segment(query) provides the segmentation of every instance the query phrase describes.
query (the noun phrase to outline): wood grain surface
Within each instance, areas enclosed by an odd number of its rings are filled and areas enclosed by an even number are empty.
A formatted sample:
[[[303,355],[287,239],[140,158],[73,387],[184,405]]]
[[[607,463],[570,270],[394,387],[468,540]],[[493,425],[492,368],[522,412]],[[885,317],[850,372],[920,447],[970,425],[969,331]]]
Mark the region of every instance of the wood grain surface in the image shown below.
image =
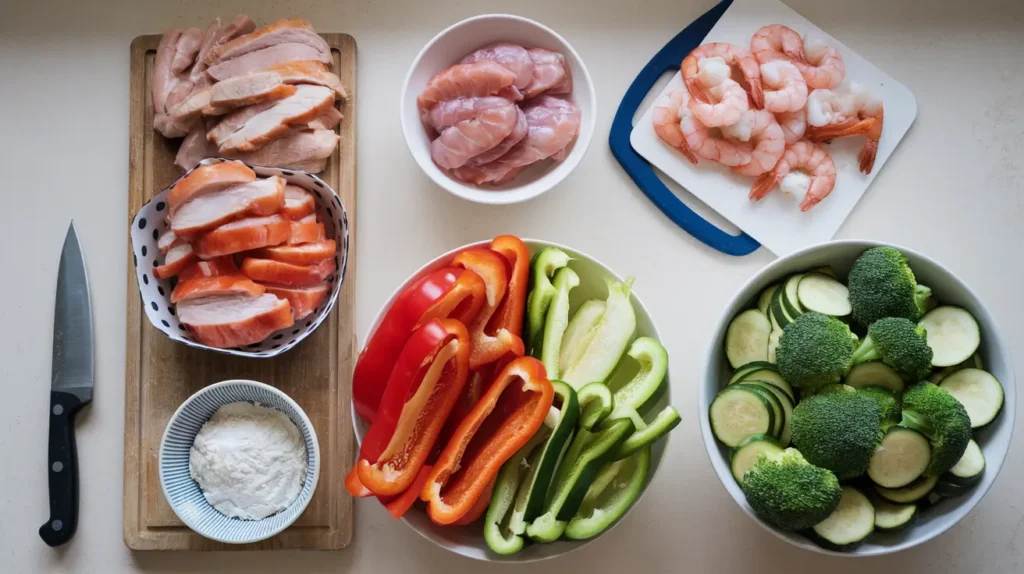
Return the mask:
[[[151,326],[143,315],[137,284],[132,271],[129,241],[127,288],[127,333],[124,460],[123,535],[126,546],[134,550],[213,550],[340,549],[350,542],[353,526],[353,503],[342,483],[352,459],[354,444],[350,413],[351,374],[357,354],[354,326],[355,246],[357,234],[355,153],[356,41],[348,34],[322,34],[332,50],[334,67],[350,97],[337,108],[345,115],[339,128],[341,141],[321,177],[336,190],[348,213],[350,232],[347,275],[331,318],[292,351],[271,359],[233,357],[194,349],[173,342]],[[168,505],[159,485],[157,455],[164,428],[177,407],[198,389],[225,379],[252,379],[272,385],[287,393],[302,407],[315,427],[321,451],[321,472],[317,489],[306,511],[292,526],[269,540],[249,545],[228,545],[203,538],[183,525]],[[138,36],[131,44],[130,81],[129,220],[145,202],[182,174],[172,163],[180,140],[169,140],[154,131],[150,79],[159,35]]]

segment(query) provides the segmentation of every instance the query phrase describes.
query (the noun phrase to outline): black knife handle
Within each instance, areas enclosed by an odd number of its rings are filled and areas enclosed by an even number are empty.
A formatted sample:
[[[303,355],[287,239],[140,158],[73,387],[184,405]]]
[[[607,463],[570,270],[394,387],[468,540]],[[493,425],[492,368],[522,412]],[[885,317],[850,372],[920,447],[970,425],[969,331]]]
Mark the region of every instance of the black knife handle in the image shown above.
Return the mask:
[[[39,534],[45,543],[53,548],[69,541],[76,531],[78,518],[79,489],[78,465],[74,429],[74,415],[85,403],[76,395],[68,392],[50,391],[49,441],[47,462],[50,509],[50,519],[40,527]]]

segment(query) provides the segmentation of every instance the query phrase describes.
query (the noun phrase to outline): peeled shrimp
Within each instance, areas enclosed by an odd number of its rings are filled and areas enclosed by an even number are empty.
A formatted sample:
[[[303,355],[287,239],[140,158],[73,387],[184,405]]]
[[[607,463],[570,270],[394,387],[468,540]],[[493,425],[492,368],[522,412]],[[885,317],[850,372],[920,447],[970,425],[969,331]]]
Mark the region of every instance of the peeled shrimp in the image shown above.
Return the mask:
[[[728,126],[736,123],[749,108],[748,95],[741,85],[729,78],[729,68],[723,59],[715,57],[701,60],[699,64],[700,72],[697,81],[702,87],[702,93],[710,99],[701,102],[694,94],[689,103],[689,108],[706,127]]]
[[[775,24],[762,27],[752,36],[750,48],[752,54],[761,65],[776,60],[792,60],[801,61],[805,60],[803,40],[797,32],[781,24]]]
[[[822,88],[833,88],[840,85],[845,77],[845,64],[839,51],[834,47],[820,34],[809,32],[803,39],[803,58],[792,61],[800,70],[809,88],[813,89]]]
[[[806,104],[808,96],[808,86],[800,71],[792,62],[785,60],[776,60],[761,65],[761,73],[764,90],[764,108],[771,112],[794,112],[803,108]]]
[[[800,141],[787,148],[778,162],[771,171],[760,176],[753,185],[750,194],[750,199],[756,201],[760,200],[779,184],[791,171],[799,170],[807,172],[810,176],[810,184],[806,194],[800,204],[801,211],[805,212],[811,209],[832,192],[836,181],[836,168],[829,154],[819,146],[806,141]]]
[[[689,147],[680,127],[681,119],[679,115],[680,109],[686,109],[686,102],[689,94],[684,87],[667,93],[661,96],[655,105],[653,113],[653,124],[655,132],[664,142],[680,151],[690,162],[696,165],[698,163],[696,155]]]
[[[696,48],[682,61],[681,68],[683,79],[691,95],[699,101],[705,103],[711,102],[711,98],[705,89],[707,85],[702,83],[698,77],[701,72],[699,65],[700,61],[709,58],[721,58],[732,69],[737,68],[747,85],[745,91],[749,91],[750,98],[756,108],[763,107],[763,92],[759,64],[757,60],[747,49],[733,44],[717,42],[700,45]]]
[[[710,129],[695,117],[685,102],[680,107],[677,113],[681,120],[680,127],[687,144],[699,157],[731,167],[745,165],[751,161],[752,147],[750,143],[727,139],[713,135]]]
[[[805,108],[794,112],[780,112],[775,114],[776,120],[779,124],[783,132],[785,144],[789,146],[794,144],[803,138],[807,130],[807,112]]]
[[[866,136],[866,142],[859,155],[860,169],[865,174],[872,172],[875,157],[883,128],[884,112],[882,102],[876,99],[862,86],[852,82],[845,93],[834,90],[821,89],[812,91],[808,99],[808,122],[811,126],[807,132],[808,139],[816,142],[827,141],[838,138],[862,134]]]
[[[733,172],[746,176],[759,176],[773,169],[786,150],[783,131],[772,113],[766,110],[749,110],[746,114],[753,117],[750,139],[754,144],[750,162],[733,168]]]

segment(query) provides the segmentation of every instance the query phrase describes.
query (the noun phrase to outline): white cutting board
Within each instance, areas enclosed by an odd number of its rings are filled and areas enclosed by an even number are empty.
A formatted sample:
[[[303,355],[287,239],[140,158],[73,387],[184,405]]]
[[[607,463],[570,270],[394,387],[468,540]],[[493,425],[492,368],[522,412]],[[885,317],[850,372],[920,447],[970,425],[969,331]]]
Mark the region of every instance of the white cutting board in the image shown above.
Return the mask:
[[[860,174],[857,154],[864,142],[864,137],[851,137],[837,140],[827,147],[837,168],[837,182],[831,194],[807,213],[800,212],[797,199],[775,190],[759,202],[751,202],[747,197],[754,178],[737,176],[721,165],[703,160],[695,167],[657,136],[652,125],[653,102],[636,124],[630,136],[631,146],[649,162],[778,256],[785,256],[805,247],[830,240],[879,172],[916,117],[917,111],[916,99],[908,89],[777,0],[735,0],[707,36],[704,42],[728,42],[749,48],[751,36],[763,25],[783,24],[803,35],[809,30],[819,30],[840,50],[845,63],[847,78],[863,85],[884,102],[885,122],[872,174]],[[684,88],[678,71],[662,92]]]

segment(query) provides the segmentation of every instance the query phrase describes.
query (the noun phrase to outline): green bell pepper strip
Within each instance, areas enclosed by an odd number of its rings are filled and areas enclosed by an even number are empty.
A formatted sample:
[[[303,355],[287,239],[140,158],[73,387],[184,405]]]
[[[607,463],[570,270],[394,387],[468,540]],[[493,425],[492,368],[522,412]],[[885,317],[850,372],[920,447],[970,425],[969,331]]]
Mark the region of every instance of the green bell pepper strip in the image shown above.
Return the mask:
[[[609,388],[603,382],[593,382],[582,387],[577,393],[580,405],[581,412],[578,425],[582,428],[589,431],[602,422],[613,412],[613,396]]]
[[[585,495],[607,458],[634,430],[633,423],[628,418],[613,422],[605,429],[597,433],[579,430],[562,463],[555,481],[552,486],[554,492],[553,496],[546,506],[545,513],[533,520],[526,531],[530,538],[539,542],[551,542],[559,538],[565,530],[568,520],[572,518],[579,508]],[[569,458],[575,452],[580,453],[575,458]]]
[[[507,525],[511,516],[510,511],[516,498],[516,493],[527,472],[525,463],[527,459],[548,436],[543,426],[540,431],[533,437],[502,466],[493,489],[485,519],[484,530],[484,538],[489,548],[494,552],[501,555],[509,555],[520,551],[525,544],[521,536],[511,532]]]
[[[596,381],[607,381],[633,338],[636,327],[636,318],[631,299],[631,286],[634,278],[630,277],[623,283],[606,280],[609,295],[605,303],[605,310],[597,324],[591,328],[592,334],[588,335],[590,339],[579,358],[561,367],[560,378],[577,389],[586,384]]]
[[[650,472],[651,448],[644,448],[625,459],[608,464],[603,468],[588,491],[579,509],[566,526],[565,535],[568,539],[580,540],[594,537],[608,528],[628,511],[641,494]]]
[[[554,247],[542,249],[534,258],[531,264],[530,283],[530,289],[527,300],[527,331],[524,340],[527,353],[539,359],[535,351],[539,351],[546,313],[550,304],[556,293],[551,281],[558,269],[566,267],[571,259],[564,251]]]
[[[549,379],[557,379],[560,373],[559,356],[561,345],[569,320],[569,292],[581,283],[579,277],[571,268],[565,267],[557,271],[553,284],[556,293],[551,302],[546,313],[542,339],[540,343],[540,358],[544,365]]]
[[[611,456],[610,460],[621,460],[652,444],[677,426],[681,421],[681,415],[673,406],[667,406],[657,414],[652,422],[637,430],[623,442],[619,446]]]
[[[575,363],[581,356],[595,333],[595,329],[605,311],[606,306],[604,300],[592,299],[584,302],[572,316],[562,340],[559,358],[559,365],[566,366]]]

